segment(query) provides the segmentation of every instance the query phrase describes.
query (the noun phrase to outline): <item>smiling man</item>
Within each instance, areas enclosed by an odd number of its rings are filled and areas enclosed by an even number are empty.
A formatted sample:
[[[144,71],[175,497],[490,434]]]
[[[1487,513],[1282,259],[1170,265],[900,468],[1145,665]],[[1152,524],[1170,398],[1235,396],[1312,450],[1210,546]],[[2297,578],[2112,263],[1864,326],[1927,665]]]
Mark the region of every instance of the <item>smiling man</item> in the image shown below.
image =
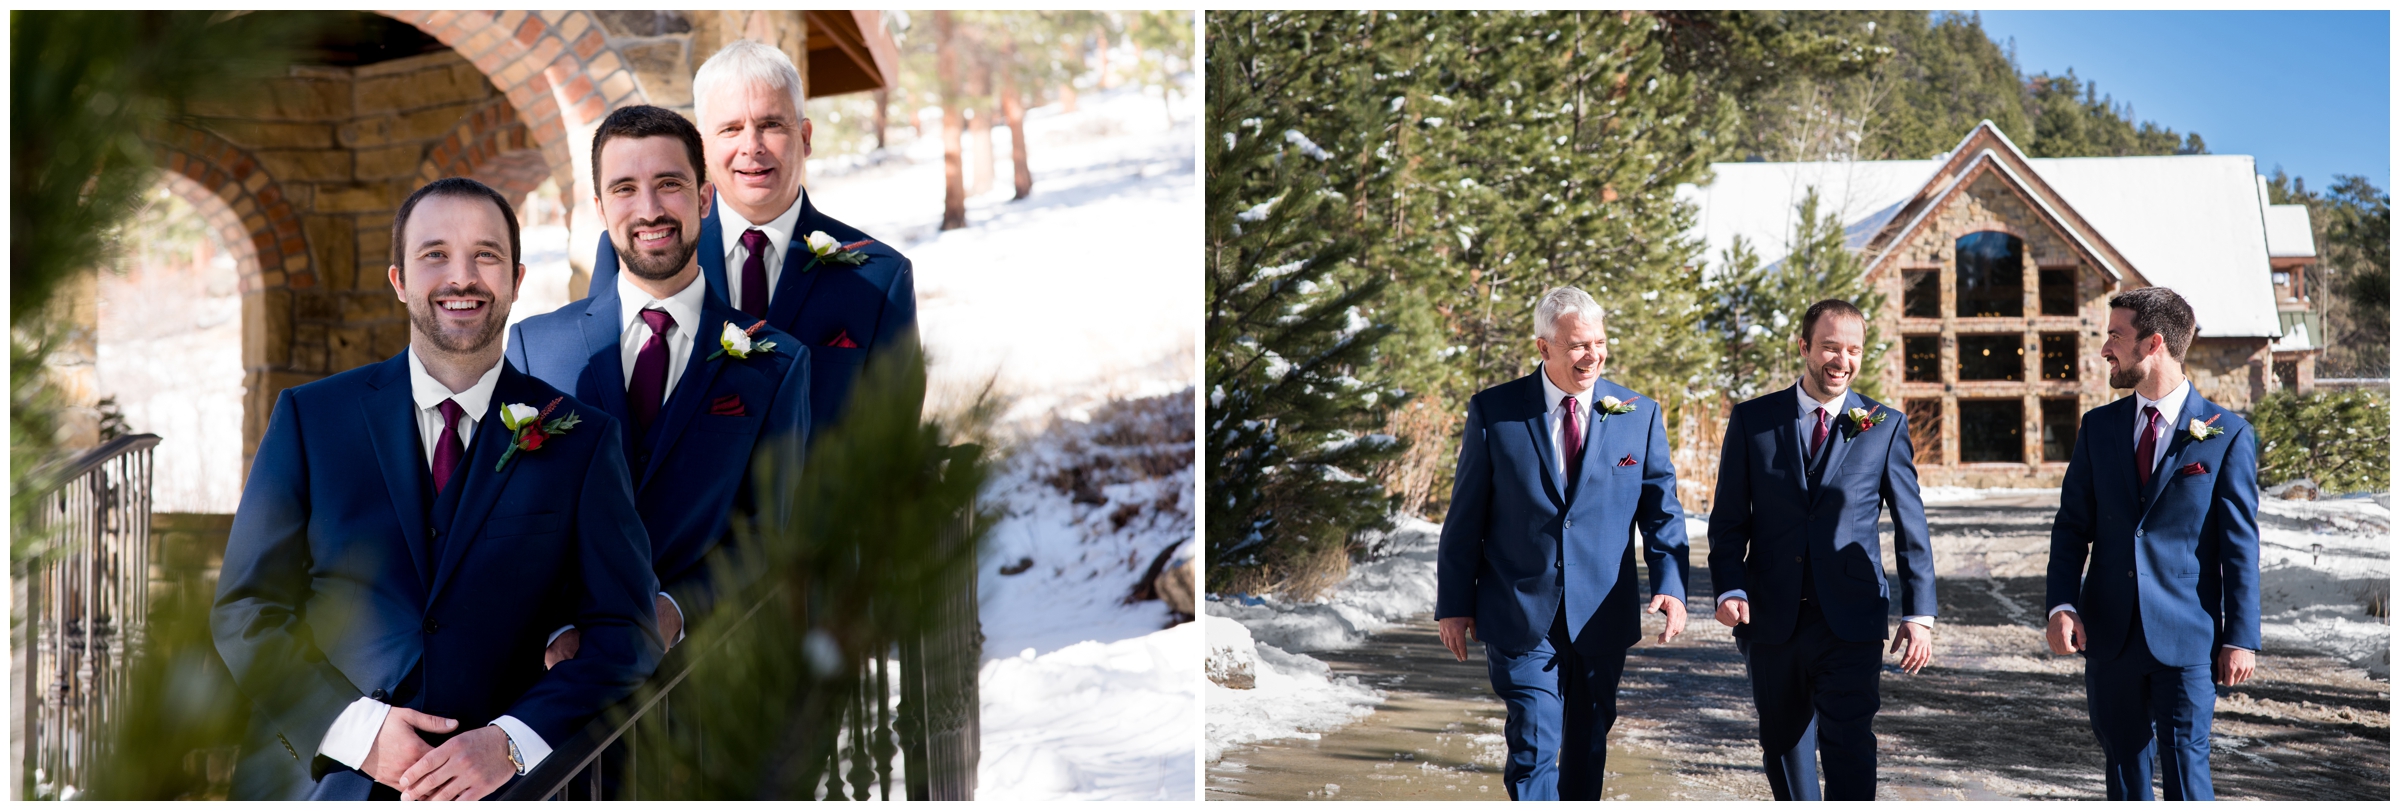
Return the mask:
[[[715,185],[715,199],[700,224],[698,258],[708,293],[792,336],[811,350],[811,415],[820,430],[838,423],[850,388],[869,358],[914,334],[916,315],[912,264],[894,248],[816,210],[800,179],[811,150],[812,123],[804,116],[802,79],[789,57],[773,46],[744,38],[727,45],[699,68],[693,80],[694,111],[703,140],[707,173]],[[611,289],[618,272],[618,246],[605,239],[599,249],[592,284],[594,294]]]
[[[1794,340],[1804,371],[1796,385],[1735,406],[1726,427],[1709,531],[1711,577],[1718,592],[1717,621],[1733,629],[1752,684],[1765,770],[1776,800],[1874,800],[1877,769],[1873,718],[1880,706],[1881,644],[1888,634],[1892,593],[1885,576],[1878,522],[1888,504],[1894,528],[1903,621],[1892,646],[1905,673],[1916,674],[1931,658],[1935,605],[1934,567],[1905,417],[1890,407],[1850,390],[1865,352],[1864,314],[1849,302],[1828,298],[1807,309]]]
[[[1616,693],[1628,649],[1641,639],[1642,589],[1637,576],[1632,538],[1638,529],[1651,580],[1647,611],[1665,615],[1661,644],[1682,633],[1688,551],[1664,421],[1655,403],[1601,377],[1609,356],[1601,306],[1579,288],[1563,287],[1546,292],[1535,309],[1535,346],[1542,361],[1533,374],[1479,392],[1470,402],[1451,502],[1439,541],[1436,610],[1443,645],[1459,661],[1467,660],[1469,639],[1482,642],[1493,687],[1508,708],[1505,784],[1512,800],[1600,799],[1610,731],[1616,716]]]
[[[523,274],[516,220],[504,197],[474,180],[449,177],[415,191],[394,217],[389,282],[410,316],[410,346],[392,359],[282,391],[256,456],[229,539],[211,622],[218,651],[255,710],[232,791],[236,799],[476,799],[497,791],[650,674],[661,650],[650,608],[655,581],[613,418],[503,364],[500,337]],[[585,629],[582,656],[572,665],[545,670],[540,646],[549,631],[568,622]]]

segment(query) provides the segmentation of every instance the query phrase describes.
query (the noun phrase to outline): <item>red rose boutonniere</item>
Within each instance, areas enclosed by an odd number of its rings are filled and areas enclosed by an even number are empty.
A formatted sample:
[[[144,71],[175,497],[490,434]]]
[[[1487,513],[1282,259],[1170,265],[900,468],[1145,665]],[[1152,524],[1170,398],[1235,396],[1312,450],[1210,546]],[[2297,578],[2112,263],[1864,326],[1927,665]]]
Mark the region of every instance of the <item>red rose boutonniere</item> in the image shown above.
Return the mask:
[[[753,343],[752,338],[767,322],[763,319],[745,330],[736,327],[730,322],[725,323],[720,338],[720,348],[705,359],[711,361],[729,355],[737,359],[745,359],[755,352],[772,353],[777,345],[772,341]]]
[[[821,261],[852,266],[863,265],[868,258],[860,249],[872,244],[874,240],[862,240],[844,245],[822,231],[816,231],[806,237],[805,246],[812,254],[810,261],[801,268],[801,272],[809,272]]]
[[[1851,408],[1846,413],[1850,423],[1850,427],[1845,436],[1845,442],[1887,420],[1890,415],[1883,414],[1879,406],[1871,411],[1861,408]]]
[[[2223,414],[2214,415],[2205,422],[2195,419],[2190,420],[2187,429],[2194,441],[2202,441],[2224,433],[2226,429],[2213,427],[2213,423]]]
[[[572,413],[556,419],[546,419],[564,401],[560,396],[538,412],[527,404],[508,404],[503,407],[501,415],[504,425],[514,433],[510,446],[496,465],[495,472],[503,470],[510,459],[519,451],[532,452],[540,449],[550,437],[570,430],[581,422],[579,414]]]
[[[1604,423],[1610,416],[1633,413],[1636,409],[1632,402],[1640,396],[1621,401],[1612,396],[1603,396],[1598,403],[1599,420]]]

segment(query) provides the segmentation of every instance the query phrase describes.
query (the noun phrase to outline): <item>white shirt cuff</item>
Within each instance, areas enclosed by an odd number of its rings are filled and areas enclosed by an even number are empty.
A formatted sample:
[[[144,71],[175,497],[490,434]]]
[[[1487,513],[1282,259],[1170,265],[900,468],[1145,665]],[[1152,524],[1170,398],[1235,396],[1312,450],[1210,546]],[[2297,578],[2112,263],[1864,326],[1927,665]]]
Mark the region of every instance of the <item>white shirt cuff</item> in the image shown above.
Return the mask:
[[[2063,603],[2050,609],[2049,615],[2053,616],[2061,612],[2072,612],[2076,610],[2073,604],[2069,603]]]
[[[2222,648],[2248,651],[2256,653],[2257,652],[2253,649],[2227,643],[2221,645]]]
[[[1746,600],[1746,590],[1740,589],[1736,589],[1724,593],[1718,596],[1717,601],[1721,604],[1727,600],[1740,599]]]
[[[370,698],[361,697],[351,704],[340,714],[328,729],[320,745],[318,753],[353,769],[360,769],[372,749],[375,739],[391,708],[389,704]]]
[[[682,611],[678,602],[670,595],[662,591],[658,595],[667,600],[685,623],[679,623],[678,637],[668,643],[670,647],[683,641],[685,634],[682,627],[690,619]]]
[[[539,765],[553,751],[543,739],[528,726],[512,716],[504,715],[493,721],[492,725],[499,727],[516,745],[528,772]]]
[[[1935,623],[1935,617],[1931,615],[1912,615],[1902,617],[1902,622],[1914,623],[1929,628],[1933,627]]]
[[[571,624],[562,626],[550,634],[545,642],[545,649],[551,644],[553,644],[558,637],[567,631],[572,630],[577,626]]]

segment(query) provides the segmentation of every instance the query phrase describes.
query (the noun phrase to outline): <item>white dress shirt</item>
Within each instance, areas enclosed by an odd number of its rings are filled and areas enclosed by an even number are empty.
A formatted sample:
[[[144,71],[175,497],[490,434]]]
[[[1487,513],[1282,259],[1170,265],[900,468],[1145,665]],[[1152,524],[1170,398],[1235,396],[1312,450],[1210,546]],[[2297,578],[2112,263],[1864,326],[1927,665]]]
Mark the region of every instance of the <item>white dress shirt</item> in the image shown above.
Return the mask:
[[[1845,390],[1837,403],[1829,405],[1812,397],[1804,383],[1796,383],[1794,389],[1797,395],[1798,409],[1795,418],[1808,427],[1801,434],[1799,452],[1805,456],[1814,438],[1815,413],[1821,410],[1825,411],[1828,428],[1827,447],[1840,439],[1838,427],[1835,423],[1848,408],[1857,406],[1855,393]],[[1929,628],[1934,625],[1935,619],[1932,615],[1909,615],[1902,618],[1904,622],[1916,623]],[[1720,595],[1719,602],[1734,599],[1746,599],[1746,589],[1735,589]]]
[[[639,316],[642,310],[655,308],[665,311],[674,322],[667,336],[668,365],[663,396],[671,398],[701,334],[714,336],[722,332],[722,325],[700,325],[702,301],[705,295],[705,276],[696,274],[685,288],[663,299],[654,298],[632,282],[630,274],[620,273],[616,281],[620,303],[620,340],[622,381],[629,389],[640,350],[652,335],[648,323]]]
[[[794,237],[798,217],[806,198],[804,188],[788,209],[766,224],[752,224],[727,204],[720,193],[714,204],[720,217],[722,246],[728,287],[726,300],[738,309],[741,305],[743,289],[742,268],[750,253],[741,243],[741,238],[747,229],[758,228],[769,240],[764,266],[771,305],[773,292],[778,286],[788,249]]]
[[[1545,422],[1553,447],[1554,471],[1561,482],[1565,482],[1566,468],[1564,436],[1566,409],[1562,399],[1570,395],[1576,398],[1585,439],[1581,447],[1588,456],[1595,404],[1592,400],[1590,387],[1578,392],[1569,392],[1562,389],[1550,379],[1546,367],[1539,372],[1546,398]]]
[[[437,407],[445,400],[455,401],[464,411],[456,428],[462,445],[470,448],[477,421],[488,411],[502,364],[497,363],[464,392],[454,392],[433,377],[411,348],[408,352],[411,393],[421,440],[429,469],[446,421]],[[354,769],[362,767],[392,706],[376,699],[362,697],[353,702],[337,717],[321,741],[319,753]],[[511,716],[502,716],[494,721],[516,745],[528,768],[540,763],[552,750],[529,726]],[[463,477],[464,469],[455,472]]]
[[[2132,433],[2134,445],[2128,452],[2138,451],[2142,432],[2147,426],[2147,420],[2142,411],[2146,408],[2156,408],[2160,416],[2159,431],[2153,438],[2152,458],[2148,462],[2153,476],[2162,474],[2159,467],[2166,454],[2192,391],[2190,383],[2187,379],[2160,399],[2152,400],[2136,391]],[[2072,603],[2063,603],[2052,608],[2048,614],[2077,610]],[[2225,644],[2220,647],[2248,650],[2231,644]]]

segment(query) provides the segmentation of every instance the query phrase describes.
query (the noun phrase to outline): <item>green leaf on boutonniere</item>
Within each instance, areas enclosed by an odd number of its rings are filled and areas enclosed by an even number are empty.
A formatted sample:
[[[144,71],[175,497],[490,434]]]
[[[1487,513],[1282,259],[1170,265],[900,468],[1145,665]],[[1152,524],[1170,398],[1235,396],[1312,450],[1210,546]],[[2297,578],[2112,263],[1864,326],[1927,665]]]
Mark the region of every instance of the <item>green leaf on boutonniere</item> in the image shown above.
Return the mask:
[[[581,421],[579,413],[571,412],[561,417],[543,422],[565,400],[563,396],[555,399],[539,412],[525,404],[508,404],[503,406],[501,416],[504,426],[513,432],[509,447],[495,466],[495,472],[501,472],[516,453],[537,451],[553,436],[564,433],[579,425]]]

